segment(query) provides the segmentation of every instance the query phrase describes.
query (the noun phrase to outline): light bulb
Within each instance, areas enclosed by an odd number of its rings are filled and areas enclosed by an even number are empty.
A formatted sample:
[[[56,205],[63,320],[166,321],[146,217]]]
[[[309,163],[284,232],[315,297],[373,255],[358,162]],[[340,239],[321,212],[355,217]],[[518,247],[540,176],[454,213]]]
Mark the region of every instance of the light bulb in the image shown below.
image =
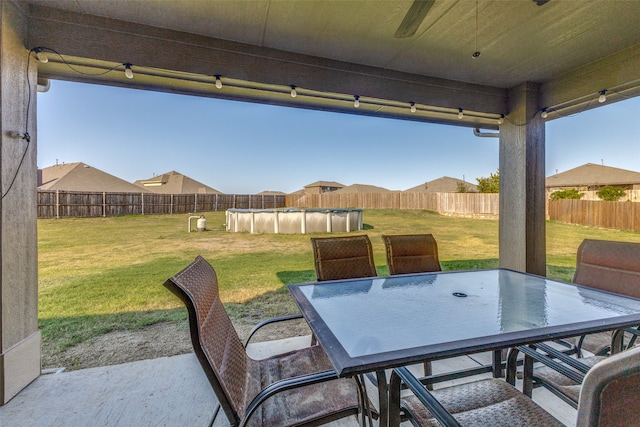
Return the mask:
[[[500,125],[504,123],[504,115],[501,114],[501,116],[498,120],[498,124]]]
[[[548,113],[545,108],[544,110],[542,110],[541,114],[541,118],[546,119],[548,115]]]
[[[600,90],[600,96],[599,94],[598,101],[599,103],[603,103],[606,102],[606,90],[602,90],[601,92]]]
[[[126,78],[131,79],[133,79],[133,72],[131,68],[131,64],[130,63],[126,63],[122,65],[126,66],[125,67],[125,74]]]
[[[357,108],[360,106],[359,96],[355,95],[357,96],[354,96],[354,107]]]
[[[458,119],[462,119],[464,116],[463,111],[460,107],[459,109],[458,116],[457,114]]]
[[[217,89],[222,89],[223,85],[221,80],[220,75],[216,75],[215,78],[215,85]]]
[[[291,90],[290,94],[292,98],[295,98],[297,95],[296,87],[293,85],[291,85]]]
[[[411,113],[415,113],[416,111],[417,110],[414,102],[411,102],[410,105],[410,109]]]
[[[44,51],[40,48],[37,48],[33,51],[35,51],[35,55],[37,60],[42,63],[46,63],[49,61],[48,57]]]

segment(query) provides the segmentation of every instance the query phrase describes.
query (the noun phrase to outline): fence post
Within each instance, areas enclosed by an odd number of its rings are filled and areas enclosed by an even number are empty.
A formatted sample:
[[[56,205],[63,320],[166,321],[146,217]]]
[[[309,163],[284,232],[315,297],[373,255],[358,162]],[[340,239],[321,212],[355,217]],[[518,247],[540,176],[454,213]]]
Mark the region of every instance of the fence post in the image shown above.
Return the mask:
[[[197,193],[194,193],[194,213],[197,212]]]
[[[103,192],[103,217],[106,217],[106,192]]]
[[[56,190],[56,219],[58,219],[60,218],[59,213],[59,190]]]
[[[170,214],[173,214],[173,194],[171,194],[170,197]]]
[[[141,215],[144,215],[144,193],[141,193]]]
[[[218,211],[218,195],[216,192],[215,197],[215,209],[213,210]]]

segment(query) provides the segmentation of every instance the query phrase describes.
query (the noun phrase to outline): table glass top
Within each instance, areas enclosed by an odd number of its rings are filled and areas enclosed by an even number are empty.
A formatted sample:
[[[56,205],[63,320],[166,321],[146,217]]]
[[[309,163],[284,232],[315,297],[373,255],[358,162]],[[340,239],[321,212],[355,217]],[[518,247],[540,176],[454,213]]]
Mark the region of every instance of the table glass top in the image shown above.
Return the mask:
[[[316,333],[333,335],[330,340],[339,344],[350,358],[427,346],[543,328],[551,328],[583,322],[593,322],[628,315],[640,315],[640,300],[630,298],[508,270],[497,269],[386,277],[296,285],[291,285],[291,291]]]

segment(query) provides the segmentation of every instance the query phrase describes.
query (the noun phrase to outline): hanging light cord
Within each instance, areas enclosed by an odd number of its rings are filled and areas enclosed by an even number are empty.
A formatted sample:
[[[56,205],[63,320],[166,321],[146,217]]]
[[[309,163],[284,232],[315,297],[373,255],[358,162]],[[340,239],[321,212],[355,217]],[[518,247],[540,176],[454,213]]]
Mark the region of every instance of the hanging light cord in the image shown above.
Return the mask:
[[[65,60],[63,56],[58,52],[55,49],[42,47],[35,47],[30,50],[30,53],[39,51],[44,52],[49,52],[53,53],[58,56],[63,63],[72,70],[77,73],[82,75],[93,76],[101,76],[125,66],[124,64],[119,64],[110,68],[105,71],[96,73],[87,73],[80,70]]]
[[[30,145],[31,137],[29,133],[28,133],[29,115],[30,110],[32,93],[29,74],[30,66],[30,57],[33,49],[28,52],[27,61],[26,73],[27,91],[27,100],[25,118],[25,122],[24,133],[19,137],[26,141],[26,145],[20,161],[13,177],[7,189],[0,198],[1,201],[5,198],[12,188],[14,184],[18,174],[22,166]]]

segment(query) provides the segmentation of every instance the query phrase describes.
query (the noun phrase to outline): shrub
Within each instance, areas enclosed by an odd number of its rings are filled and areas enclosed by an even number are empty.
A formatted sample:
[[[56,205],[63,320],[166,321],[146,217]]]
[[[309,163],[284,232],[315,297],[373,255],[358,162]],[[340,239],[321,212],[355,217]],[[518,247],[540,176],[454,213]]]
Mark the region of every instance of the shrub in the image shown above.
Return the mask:
[[[491,172],[489,177],[485,177],[477,178],[478,186],[478,192],[483,193],[499,193],[500,189],[500,175],[498,169],[495,174]]]
[[[550,198],[551,200],[568,199],[581,199],[584,195],[584,193],[580,192],[576,189],[565,189],[563,190],[559,190],[551,193]]]
[[[457,182],[457,193],[466,193],[470,192],[470,188],[469,187],[466,183],[462,182]]]
[[[607,201],[617,201],[622,197],[626,196],[626,192],[624,188],[615,186],[608,185],[603,187],[596,191],[596,195],[601,199]]]

